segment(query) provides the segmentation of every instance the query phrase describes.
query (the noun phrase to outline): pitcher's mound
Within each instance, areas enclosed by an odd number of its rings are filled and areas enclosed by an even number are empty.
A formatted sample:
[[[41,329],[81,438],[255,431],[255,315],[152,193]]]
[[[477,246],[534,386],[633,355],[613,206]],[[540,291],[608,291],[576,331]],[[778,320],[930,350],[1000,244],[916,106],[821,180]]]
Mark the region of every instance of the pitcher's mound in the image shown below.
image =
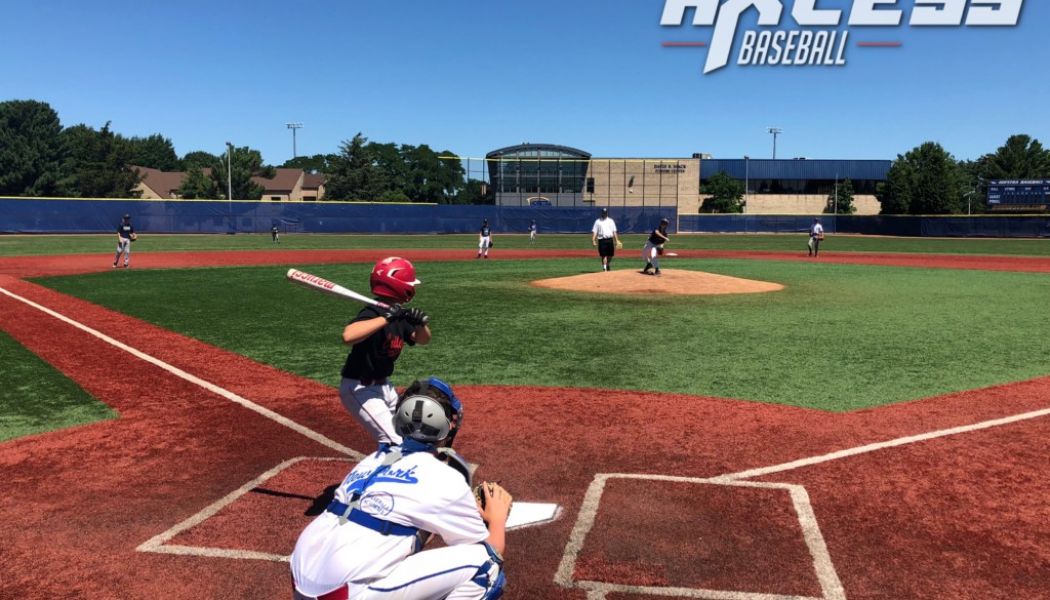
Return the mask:
[[[744,279],[704,272],[683,270],[662,270],[662,276],[646,275],[634,270],[615,270],[608,272],[597,272],[573,276],[532,281],[532,285],[545,288],[582,292],[628,294],[703,295],[758,293],[779,291],[783,289],[782,285],[768,282]]]

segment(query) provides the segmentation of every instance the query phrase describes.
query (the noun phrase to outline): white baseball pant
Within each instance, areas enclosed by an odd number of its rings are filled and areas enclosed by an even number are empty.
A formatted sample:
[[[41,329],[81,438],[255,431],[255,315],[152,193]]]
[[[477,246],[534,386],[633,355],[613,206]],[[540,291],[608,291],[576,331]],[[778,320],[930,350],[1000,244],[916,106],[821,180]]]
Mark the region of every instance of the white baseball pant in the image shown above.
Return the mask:
[[[340,387],[340,398],[344,407],[372,436],[379,443],[401,444],[402,439],[393,428],[393,415],[396,408],[398,397],[396,389],[388,383],[364,385],[357,379],[343,378]]]

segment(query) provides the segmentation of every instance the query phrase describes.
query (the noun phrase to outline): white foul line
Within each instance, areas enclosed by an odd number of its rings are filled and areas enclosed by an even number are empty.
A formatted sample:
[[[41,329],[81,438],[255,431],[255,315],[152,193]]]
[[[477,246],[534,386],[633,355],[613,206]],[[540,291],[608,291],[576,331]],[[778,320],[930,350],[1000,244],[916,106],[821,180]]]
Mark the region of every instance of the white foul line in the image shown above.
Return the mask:
[[[805,458],[786,463],[723,475],[713,478],[713,481],[728,482],[754,478],[801,468],[890,448],[987,429],[1038,418],[1050,416],[1050,408],[1048,408],[973,424],[919,434],[842,450],[822,455]]]
[[[989,429],[1020,422],[1050,416],[1048,408],[981,422],[883,441],[775,465],[707,478],[689,478],[670,476],[635,474],[596,474],[586,493],[554,580],[559,585],[570,588],[575,587],[588,590],[588,600],[603,600],[608,593],[617,592],[639,593],[733,600],[758,600],[758,596],[732,591],[667,588],[655,588],[573,580],[577,556],[581,551],[586,537],[594,525],[600,500],[607,480],[612,477],[734,485],[740,485],[743,480],[779,473],[896,447],[967,433]],[[789,485],[805,540],[812,554],[817,575],[826,599],[845,599],[845,593],[835,570],[815,516],[808,494],[802,486],[784,483],[781,487]]]
[[[153,356],[147,354],[94,329],[50,309],[0,287],[0,292],[77,328],[111,345],[127,352],[140,359],[156,366],[182,379],[255,412],[308,438],[324,446],[359,460],[363,459],[364,455],[288,418],[217,385],[197,377]]]

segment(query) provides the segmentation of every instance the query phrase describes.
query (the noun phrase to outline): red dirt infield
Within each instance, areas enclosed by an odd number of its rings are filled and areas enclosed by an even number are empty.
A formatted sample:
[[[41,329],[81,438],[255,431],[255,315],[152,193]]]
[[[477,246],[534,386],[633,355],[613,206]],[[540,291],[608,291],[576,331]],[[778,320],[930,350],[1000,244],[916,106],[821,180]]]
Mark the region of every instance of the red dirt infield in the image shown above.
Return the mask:
[[[564,512],[555,522],[509,533],[507,599],[637,600],[672,596],[702,598],[887,598],[1050,598],[1050,482],[1045,465],[1050,448],[1050,377],[1024,382],[842,415],[723,399],[607,390],[458,386],[471,416],[456,445],[466,457],[481,464],[480,478],[500,479],[520,501],[559,502]],[[171,598],[289,598],[287,564],[245,554],[285,554],[326,488],[337,482],[345,463],[299,460],[219,507],[216,503],[286,461],[299,457],[345,458],[336,445],[367,453],[372,444],[340,407],[335,390],[86,302],[7,276],[0,276],[0,288],[39,304],[299,424],[309,437],[0,292],[0,328],[121,414],[114,420],[0,443],[0,597]],[[1024,418],[832,456],[827,453],[1024,414]],[[210,508],[216,511],[144,552],[138,547]],[[347,254],[325,261],[281,253],[270,262],[344,262]],[[15,274],[45,274],[45,264],[27,261]],[[449,260],[430,251],[405,252],[415,260]],[[611,477],[596,495],[596,474],[631,474],[634,478]],[[176,259],[159,266],[193,266],[185,254]],[[230,266],[239,253],[219,253]],[[363,262],[391,253],[360,254]],[[164,554],[177,547],[188,548],[189,554]],[[143,255],[136,267],[152,266]]]

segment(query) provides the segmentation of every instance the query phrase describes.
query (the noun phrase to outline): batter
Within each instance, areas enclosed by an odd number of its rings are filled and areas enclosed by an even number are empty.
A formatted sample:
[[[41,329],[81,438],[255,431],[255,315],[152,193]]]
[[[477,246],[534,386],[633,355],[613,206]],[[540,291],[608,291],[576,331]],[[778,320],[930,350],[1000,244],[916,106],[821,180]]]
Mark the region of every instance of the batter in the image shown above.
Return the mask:
[[[431,339],[428,315],[419,309],[403,309],[401,305],[410,302],[419,283],[412,263],[400,257],[389,257],[376,263],[370,278],[371,289],[377,300],[387,307],[366,306],[343,330],[343,342],[353,346],[341,372],[340,398],[343,405],[379,443],[398,444],[402,439],[393,429],[391,418],[397,399],[396,390],[387,379],[392,375],[395,363],[405,346],[426,345]]]

